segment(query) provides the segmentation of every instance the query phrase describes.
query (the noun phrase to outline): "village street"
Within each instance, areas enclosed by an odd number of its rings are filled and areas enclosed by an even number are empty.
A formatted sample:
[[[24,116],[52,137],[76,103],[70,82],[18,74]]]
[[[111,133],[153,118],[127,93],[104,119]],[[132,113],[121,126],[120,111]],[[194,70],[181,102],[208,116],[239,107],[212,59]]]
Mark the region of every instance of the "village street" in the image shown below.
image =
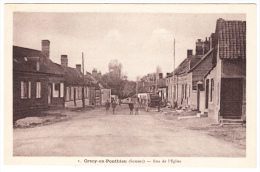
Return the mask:
[[[14,129],[13,142],[14,156],[100,156],[111,157],[115,156],[126,157],[130,156],[138,157],[142,156],[163,157],[214,157],[240,157],[245,156],[245,149],[240,149],[227,142],[215,138],[201,131],[191,130],[179,125],[174,125],[171,121],[163,120],[164,113],[152,112],[149,113],[142,111],[140,115],[129,115],[129,110],[127,105],[117,106],[117,110],[114,116],[111,109],[108,115],[105,114],[105,110],[100,108],[89,112],[81,112],[76,116],[67,121],[60,122],[50,125],[40,126],[32,128],[24,128]]]

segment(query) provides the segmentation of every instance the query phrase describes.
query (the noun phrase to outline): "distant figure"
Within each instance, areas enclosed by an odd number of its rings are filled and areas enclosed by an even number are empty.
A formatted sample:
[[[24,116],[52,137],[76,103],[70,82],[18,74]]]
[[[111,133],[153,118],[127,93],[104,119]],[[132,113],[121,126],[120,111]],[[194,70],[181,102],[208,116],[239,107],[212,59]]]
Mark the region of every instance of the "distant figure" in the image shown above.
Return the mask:
[[[133,111],[134,107],[132,100],[131,100],[129,104],[130,114],[131,115],[133,115]]]
[[[105,105],[106,113],[106,115],[110,107],[110,103],[108,99]]]
[[[139,115],[139,107],[140,105],[139,100],[138,98],[135,104],[135,115]]]
[[[145,99],[145,111],[148,112],[148,107],[149,103],[148,105],[148,99]]]
[[[158,112],[160,112],[161,103],[162,103],[160,99],[158,102]]]
[[[114,99],[112,103],[113,114],[115,114],[115,109],[117,104],[116,103]]]

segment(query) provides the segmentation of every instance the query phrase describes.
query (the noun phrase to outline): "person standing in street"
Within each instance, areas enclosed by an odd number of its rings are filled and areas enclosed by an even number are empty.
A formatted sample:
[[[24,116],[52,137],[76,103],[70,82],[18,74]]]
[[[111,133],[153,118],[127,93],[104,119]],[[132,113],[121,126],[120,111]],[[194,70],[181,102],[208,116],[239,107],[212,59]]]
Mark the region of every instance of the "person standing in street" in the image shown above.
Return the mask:
[[[148,112],[148,99],[145,99],[145,111]]]
[[[129,104],[130,114],[131,115],[133,115],[133,111],[134,107],[132,100],[131,100]]]
[[[106,113],[106,115],[110,107],[110,103],[108,99],[105,105]]]
[[[161,103],[162,103],[160,99],[158,102],[158,112],[160,112]]]
[[[113,114],[115,114],[116,103],[114,99],[112,103]]]

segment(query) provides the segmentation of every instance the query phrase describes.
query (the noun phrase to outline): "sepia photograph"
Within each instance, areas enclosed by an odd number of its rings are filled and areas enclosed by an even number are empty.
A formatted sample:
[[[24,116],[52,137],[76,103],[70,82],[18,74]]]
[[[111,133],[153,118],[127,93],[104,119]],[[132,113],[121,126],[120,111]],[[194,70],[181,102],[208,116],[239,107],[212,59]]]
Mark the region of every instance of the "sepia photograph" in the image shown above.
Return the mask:
[[[12,50],[9,57],[10,73],[10,113],[8,118],[10,134],[8,137],[12,144],[8,148],[11,158],[76,158],[78,165],[123,164],[150,166],[163,163],[183,165],[185,158],[205,158],[230,159],[234,162],[244,162],[252,152],[256,152],[256,142],[248,144],[247,139],[255,136],[255,123],[249,123],[256,118],[256,110],[249,114],[248,97],[255,88],[247,83],[251,79],[248,72],[252,66],[247,66],[256,60],[255,54],[249,56],[248,37],[251,25],[255,28],[256,23],[249,21],[247,12],[238,9],[255,9],[255,6],[243,4],[240,8],[234,7],[234,12],[225,10],[222,12],[197,10],[188,12],[188,5],[185,12],[169,9],[173,5],[165,6],[165,9],[150,11],[140,4],[133,11],[119,10],[122,6],[132,9],[131,5],[102,5],[86,4],[78,10],[70,10],[72,4],[60,4],[61,10],[54,11],[60,6],[37,4],[35,10],[31,10],[30,5],[14,5],[9,5],[12,26],[11,37],[8,49]],[[206,6],[197,4],[200,8],[213,9],[214,5]],[[156,8],[151,4],[152,9],[159,9],[160,5]],[[224,9],[229,9],[226,4]]]

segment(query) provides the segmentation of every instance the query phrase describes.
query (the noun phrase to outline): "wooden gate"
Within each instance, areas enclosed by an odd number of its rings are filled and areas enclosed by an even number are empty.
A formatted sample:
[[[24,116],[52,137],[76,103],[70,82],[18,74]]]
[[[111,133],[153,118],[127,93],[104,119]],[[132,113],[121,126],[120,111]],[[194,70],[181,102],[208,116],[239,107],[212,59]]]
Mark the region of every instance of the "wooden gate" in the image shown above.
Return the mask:
[[[240,118],[242,115],[242,90],[242,79],[236,78],[228,79],[224,78],[226,79],[222,79],[221,86],[220,114],[223,118]]]

